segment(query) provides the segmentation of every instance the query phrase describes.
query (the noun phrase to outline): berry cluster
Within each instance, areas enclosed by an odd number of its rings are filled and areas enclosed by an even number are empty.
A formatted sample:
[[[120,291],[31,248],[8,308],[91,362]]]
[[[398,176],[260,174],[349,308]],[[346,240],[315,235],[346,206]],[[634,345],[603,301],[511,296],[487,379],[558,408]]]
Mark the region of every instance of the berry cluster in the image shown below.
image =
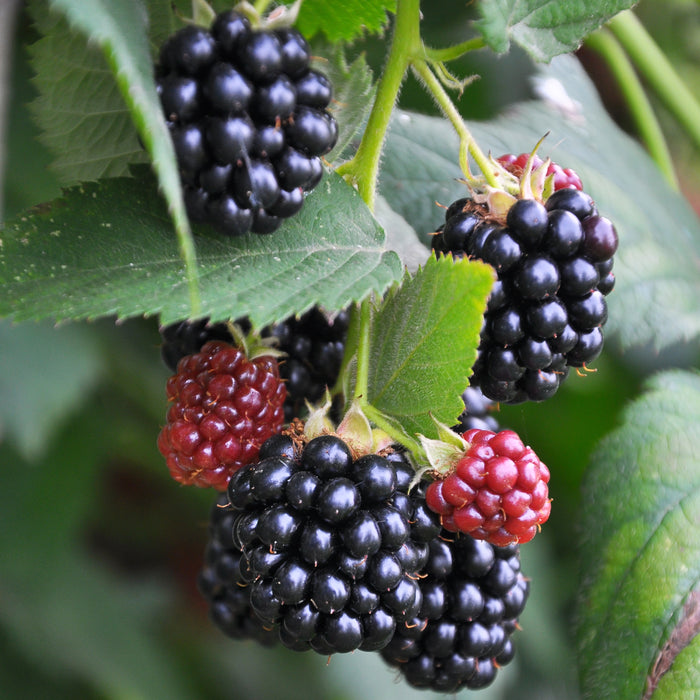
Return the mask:
[[[268,354],[248,359],[242,350],[223,341],[208,341],[197,353],[183,357],[178,364],[177,373],[169,378],[166,389],[168,399],[171,403],[167,415],[167,420],[158,437],[158,448],[165,458],[172,477],[183,484],[225,490],[231,475],[239,468],[256,460],[260,447],[267,439],[281,430],[284,416],[283,406],[287,390],[280,379],[277,360]]]
[[[515,655],[511,638],[528,597],[529,583],[521,572],[518,546],[497,547],[464,535],[455,535],[444,531],[430,543],[428,560],[420,576],[422,603],[419,613],[413,618],[398,625],[392,640],[381,652],[383,659],[392,666],[396,666],[410,685],[452,694],[463,688],[475,689],[482,688],[493,682],[499,668],[510,662]]]
[[[485,540],[497,546],[528,542],[534,537],[540,527],[549,517],[551,505],[548,495],[549,470],[531,448],[525,446],[517,434],[509,430],[504,430],[496,434],[488,430],[471,429],[462,436],[468,445],[450,473],[441,475],[426,488],[426,502],[431,509],[440,515],[443,527],[449,531],[466,533],[477,539]]]
[[[260,449],[260,461],[236,472],[228,486],[231,520],[227,520],[226,547],[215,550],[225,552],[232,567],[237,561],[239,570],[227,579],[239,589],[243,584],[251,609],[263,627],[275,630],[281,643],[294,650],[313,650],[324,655],[361,649],[375,652],[389,643],[398,624],[418,615],[423,600],[416,576],[428,560],[428,544],[440,530],[437,516],[429,510],[419,492],[408,495],[408,487],[414,471],[398,451],[384,456],[370,454],[354,459],[348,445],[336,435],[322,435],[300,445],[291,436],[279,435],[268,440]],[[237,595],[231,595],[230,610],[219,611],[214,618],[225,621],[220,626],[227,632],[231,623],[232,637],[240,632],[240,614],[249,619],[248,607],[240,608]],[[218,588],[216,594],[207,596],[212,603],[226,606],[227,593]],[[222,567],[218,559],[207,563],[202,577],[209,582],[213,577],[209,569]],[[240,559],[228,554],[233,549],[241,553]]]
[[[477,362],[473,369],[472,386],[478,386],[486,397],[498,402],[515,403],[527,400],[540,401],[553,396],[571,366],[582,367],[597,357],[603,346],[603,326],[607,319],[606,296],[614,287],[613,258],[618,242],[615,226],[606,218],[599,215],[590,196],[574,187],[556,190],[543,204],[534,199],[518,199],[509,210],[504,223],[491,220],[485,207],[467,199],[459,199],[447,208],[444,224],[431,241],[435,252],[482,259],[494,267],[497,275],[487,306]]]
[[[331,150],[337,141],[337,123],[328,111],[333,87],[324,75],[310,67],[310,48],[301,34],[293,29],[253,30],[248,19],[232,10],[218,14],[209,30],[191,25],[172,35],[162,46],[156,72],[156,85],[177,156],[188,213],[193,220],[210,222],[225,234],[269,233],[277,229],[283,220],[296,214],[303,206],[304,194],[316,186],[324,173],[321,158]]]

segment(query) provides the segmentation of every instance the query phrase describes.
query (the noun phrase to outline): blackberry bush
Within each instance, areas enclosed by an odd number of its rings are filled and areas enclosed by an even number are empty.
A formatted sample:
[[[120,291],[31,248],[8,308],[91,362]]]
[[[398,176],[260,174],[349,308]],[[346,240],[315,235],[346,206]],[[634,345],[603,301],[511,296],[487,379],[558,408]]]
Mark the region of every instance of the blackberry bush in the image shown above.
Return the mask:
[[[253,28],[247,17],[231,9],[216,16],[209,29],[188,25],[169,38],[162,46],[156,68],[156,82],[161,104],[175,146],[188,214],[192,220],[209,222],[226,235],[237,236],[249,232],[264,234],[277,230],[283,220],[295,215],[303,206],[304,194],[315,188],[324,173],[321,158],[333,148],[338,136],[336,121],[328,109],[332,99],[332,86],[327,78],[311,66],[310,46],[299,32],[290,28],[271,30]]]
[[[549,665],[527,668],[534,654],[522,653],[507,689],[519,695],[547,694],[573,679],[575,659],[583,698],[697,693],[692,630],[698,601],[686,583],[698,580],[695,501],[687,496],[698,483],[693,438],[700,388],[691,371],[657,372],[645,399],[620,412],[624,397],[643,385],[624,363],[624,352],[635,346],[634,373],[663,369],[672,347],[694,358],[698,224],[682,196],[649,109],[630,112],[659,168],[630,139],[613,128],[579,64],[600,48],[619,76],[627,52],[647,86],[663,85],[667,113],[697,124],[698,109],[629,11],[610,19],[610,3],[519,2],[515,19],[495,0],[445,13],[440,1],[242,2],[218,15],[205,3],[87,2],[19,3],[29,18],[0,25],[35,43],[12,52],[19,62],[9,94],[38,94],[31,110],[41,129],[31,149],[25,127],[12,134],[7,148],[0,257],[3,374],[0,452],[14,468],[0,505],[18,527],[5,528],[3,583],[14,614],[2,616],[9,694],[42,659],[70,660],[74,673],[54,691],[62,697],[88,685],[96,695],[207,697],[234,686],[253,696],[299,695],[294,672],[259,677],[246,661],[256,655],[263,670],[286,668],[291,652],[377,651],[398,669],[366,680],[379,697],[392,680],[451,693],[486,685],[518,647],[550,649]],[[477,48],[485,59],[516,44],[535,60],[524,87],[507,59],[481,77],[485,98],[492,80],[505,111],[470,128],[462,116],[492,101],[479,100],[453,60]],[[156,443],[181,483],[213,486],[220,492],[209,517],[198,512],[196,491],[152,482],[152,454],[139,459],[138,446]],[[554,614],[545,591],[556,585],[558,610],[575,610],[575,626],[524,624],[523,634],[512,636],[530,585],[536,592],[533,619]],[[162,324],[162,358],[171,369],[169,420],[152,419],[154,403],[165,404],[149,373],[157,371],[155,323]],[[366,653],[342,659],[307,658],[302,694],[347,663],[364,674]],[[221,366],[220,352],[234,359],[244,323],[247,347],[264,335],[269,365],[250,349],[242,375]],[[34,619],[76,621],[56,656],[51,634],[33,635],[23,628]],[[587,371],[600,351],[609,302],[617,338],[595,375]],[[521,553],[537,558],[530,583],[519,572],[519,550],[542,526],[544,541]],[[419,234],[433,229],[436,201],[448,204],[431,255]],[[116,330],[96,323],[97,343],[72,322],[105,318],[119,319]],[[545,132],[548,145],[584,177],[538,157]],[[196,626],[203,605],[233,645]],[[346,458],[347,470],[336,475],[332,456],[314,458],[317,441]],[[46,578],[46,545],[61,545],[87,521],[76,546],[51,546],[51,576]],[[361,48],[364,41],[388,51],[369,68]],[[428,104],[410,92],[425,89],[435,110],[421,115],[403,107]],[[546,458],[547,468],[516,434],[499,430],[502,417]],[[588,379],[554,396],[571,368]],[[26,116],[21,98],[10,105],[10,128]],[[464,569],[491,551],[491,572]],[[53,690],[57,668],[31,683]],[[162,601],[187,603],[162,621]],[[86,651],[119,664],[81,664]],[[39,143],[53,150],[55,170],[35,149]],[[131,578],[127,590],[109,575],[112,568]],[[515,83],[529,91],[523,104],[509,91]],[[577,637],[577,649],[568,648],[559,627]],[[241,648],[256,641],[276,647],[263,652]],[[191,601],[196,561],[200,596]],[[159,630],[167,630],[167,649],[157,648]],[[619,426],[594,449],[607,424]],[[625,246],[618,259],[614,220]],[[356,700],[358,688],[346,682],[343,693]],[[506,405],[547,398],[550,405]],[[154,587],[140,596],[139,575]],[[551,495],[556,525],[546,525]],[[126,342],[145,347],[154,365]],[[571,580],[575,562],[586,575]],[[635,625],[640,604],[646,625]]]

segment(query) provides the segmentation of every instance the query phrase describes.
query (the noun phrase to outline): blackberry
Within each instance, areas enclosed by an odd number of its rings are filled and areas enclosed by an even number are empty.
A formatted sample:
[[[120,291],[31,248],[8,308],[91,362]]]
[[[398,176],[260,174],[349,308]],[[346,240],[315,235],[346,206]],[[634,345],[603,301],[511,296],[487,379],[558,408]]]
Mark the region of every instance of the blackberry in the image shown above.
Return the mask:
[[[236,236],[248,233],[269,234],[302,208],[304,194],[313,190],[323,175],[322,159],[337,142],[337,123],[328,110],[332,97],[332,85],[324,75],[311,67],[310,48],[301,34],[294,29],[253,30],[248,19],[232,10],[217,15],[209,29],[191,26],[179,30],[163,44],[155,70],[157,90],[172,139],[185,192],[185,203],[191,220],[210,223],[225,235]]]
[[[330,320],[318,306],[313,308],[297,318],[290,318],[267,329],[266,333],[278,340],[277,348],[286,354],[280,364],[280,372],[286,384],[288,398],[285,404],[285,414],[287,421],[302,415],[307,401],[314,403],[321,399],[326,388],[332,388],[338,378],[344,350],[349,321],[349,310],[341,311]]]
[[[388,644],[399,622],[417,616],[422,600],[416,574],[427,563],[428,543],[440,530],[438,519],[427,507],[419,489],[408,495],[413,470],[400,452],[385,456],[370,454],[354,459],[347,444],[335,435],[323,435],[297,447],[292,437],[276,436],[262,446],[260,461],[238,471],[229,483],[228,496],[236,514],[232,527],[234,541],[242,553],[241,567],[250,586],[250,605],[267,627],[275,628],[282,644],[294,650],[311,649],[323,654],[342,653],[356,649],[375,651]]]
[[[463,437],[467,444],[466,450],[426,488],[426,502],[429,508],[440,515],[442,526],[449,531],[466,533],[477,539],[485,540],[497,546],[529,542],[550,515],[551,505],[548,495],[549,470],[531,448],[525,446],[515,432],[506,429],[497,433],[487,430],[473,429],[464,433]]]
[[[469,387],[462,393],[462,399],[466,408],[459,417],[457,426],[455,426],[455,430],[460,434],[475,428],[490,430],[494,432],[498,432],[500,428],[498,423],[492,414],[492,410],[496,407],[494,402],[486,397],[477,387]]]
[[[475,689],[487,686],[494,681],[498,669],[511,661],[515,652],[511,636],[517,628],[517,620],[524,608],[529,592],[529,585],[521,571],[518,546],[497,547],[462,534],[457,535],[444,531],[429,543],[429,556],[419,578],[423,602],[419,613],[411,619],[399,623],[390,643],[379,652],[386,663],[397,668],[411,686],[453,694],[463,688]]]
[[[569,184],[556,190],[544,204],[532,199],[518,199],[506,214],[505,225],[494,222],[485,207],[467,199],[459,199],[447,209],[445,223],[431,241],[436,253],[480,258],[493,266],[498,276],[489,299],[482,329],[478,356],[470,383],[490,400],[513,404],[528,400],[541,401],[552,396],[566,377],[570,367],[580,367],[594,360],[602,349],[602,329],[607,320],[607,303],[605,297],[614,287],[613,258],[618,242],[614,224],[598,214],[591,197],[576,186]]]
[[[210,324],[208,318],[191,321],[181,321],[160,328],[160,334],[162,339],[161,356],[166,367],[174,373],[180,360],[187,355],[192,355],[199,352],[206,342],[216,340],[232,343],[233,339],[227,324],[223,323]]]
[[[277,644],[277,636],[255,613],[250,603],[250,591],[249,584],[242,575],[240,566],[241,554],[238,548],[234,546],[232,538],[232,528],[235,517],[234,511],[228,504],[228,497],[224,494],[219,494],[211,510],[208,529],[209,537],[205,552],[204,562],[197,579],[198,590],[208,605],[210,618],[215,625],[228,636],[234,639],[252,639],[265,646]]]
[[[158,449],[165,458],[172,477],[183,484],[204,487],[211,486],[221,491],[225,490],[230,476],[242,466],[256,460],[262,443],[282,429],[286,389],[279,376],[277,360],[268,354],[248,359],[242,350],[223,341],[208,341],[198,352],[184,357],[178,362],[177,371],[167,382],[166,391],[170,404],[165,425],[158,436]]]

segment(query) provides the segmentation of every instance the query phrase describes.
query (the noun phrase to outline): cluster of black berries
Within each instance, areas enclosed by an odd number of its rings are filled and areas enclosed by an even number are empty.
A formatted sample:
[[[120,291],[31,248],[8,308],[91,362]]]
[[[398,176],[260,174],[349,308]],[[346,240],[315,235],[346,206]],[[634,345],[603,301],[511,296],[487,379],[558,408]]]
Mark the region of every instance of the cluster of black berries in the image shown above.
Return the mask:
[[[294,29],[253,30],[248,19],[232,10],[219,14],[209,30],[189,25],[164,42],[156,70],[156,83],[165,117],[169,126],[181,174],[188,214],[193,220],[210,222],[226,235],[240,235],[248,232],[269,233],[302,208],[305,194],[317,185],[323,174],[321,157],[332,149],[337,139],[337,123],[327,110],[332,96],[331,84],[324,75],[310,67],[310,49],[303,36]]]
[[[210,618],[224,633],[235,639],[251,639],[267,645],[278,642],[295,651],[312,650],[324,655],[355,650],[378,651],[389,665],[397,667],[411,685],[447,692],[486,686],[494,680],[497,670],[513,658],[512,636],[528,596],[529,586],[521,572],[518,546],[499,547],[442,529],[419,487],[407,493],[414,472],[399,451],[383,456],[372,454],[354,459],[345,441],[327,434],[299,445],[288,435],[271,437],[260,449],[260,462],[239,469],[230,480],[227,494],[219,496],[212,511],[205,562],[198,579],[199,590],[209,604]]]
[[[392,641],[380,652],[385,661],[398,668],[411,686],[445,692],[456,692],[462,688],[477,689],[492,683],[499,668],[510,662],[515,655],[511,635],[517,628],[517,621],[525,606],[529,591],[529,583],[521,572],[518,546],[497,547],[463,534],[444,531],[430,543],[428,560],[419,577],[423,603],[417,616],[398,625]]]
[[[280,359],[280,374],[286,385],[285,418],[287,422],[302,415],[307,401],[313,404],[323,397],[324,389],[333,387],[339,375],[349,322],[349,311],[345,310],[330,317],[318,307],[313,307],[298,318],[294,317],[262,329],[262,338],[276,338],[275,348],[285,354]],[[164,362],[171,371],[176,372],[179,360],[186,356],[199,352],[206,342],[213,340],[234,342],[227,323],[210,323],[207,318],[190,321],[184,321],[164,326],[160,330],[162,340],[161,355]],[[246,319],[237,319],[237,323],[245,333],[251,328]]]
[[[276,627],[281,643],[294,650],[313,650],[324,655],[360,649],[373,652],[387,645],[399,623],[419,613],[422,601],[417,575],[428,559],[428,543],[439,530],[438,520],[420,497],[406,494],[413,471],[399,452],[385,457],[373,454],[354,459],[347,444],[336,436],[327,435],[310,440],[302,449],[295,449],[293,439],[283,436],[269,440],[262,448],[260,462],[237,472],[229,483],[228,496],[237,515],[233,527],[233,543],[240,548],[242,576],[249,582],[251,606],[266,627]]]
[[[497,402],[517,403],[527,400],[539,401],[552,397],[571,367],[582,367],[597,357],[603,346],[603,326],[607,319],[606,296],[614,287],[613,256],[619,243],[614,226],[608,219],[599,215],[590,196],[574,187],[555,191],[544,204],[532,199],[520,199],[512,206],[503,225],[489,219],[484,208],[467,199],[459,199],[447,209],[445,223],[433,238],[432,246],[436,252],[482,259],[494,267],[498,278],[492,289],[482,329],[478,360],[473,369],[472,386],[478,386],[485,396]]]

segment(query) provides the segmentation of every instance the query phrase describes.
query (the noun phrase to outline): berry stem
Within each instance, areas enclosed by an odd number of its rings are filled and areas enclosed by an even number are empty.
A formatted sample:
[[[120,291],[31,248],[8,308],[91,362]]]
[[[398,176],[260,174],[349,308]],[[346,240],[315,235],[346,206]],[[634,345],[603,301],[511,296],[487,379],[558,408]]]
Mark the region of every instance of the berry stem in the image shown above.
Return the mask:
[[[357,353],[357,362],[355,386],[353,396],[355,400],[366,403],[367,399],[369,376],[369,354],[370,344],[371,314],[370,299],[366,298],[358,307],[359,317],[359,334],[356,351]]]
[[[379,169],[382,148],[393,110],[409,65],[411,56],[423,51],[419,32],[420,9],[420,0],[398,0],[392,39],[384,70],[378,84],[376,95],[362,139],[357,151],[352,160],[338,167],[338,172],[356,185],[361,196],[370,209],[374,210]]]
[[[586,40],[586,45],[602,57],[614,75],[618,86],[625,98],[631,115],[634,120],[641,139],[652,157],[670,185],[678,191],[678,182],[666,141],[660,126],[633,65],[617,39],[605,28],[590,35]]]
[[[649,84],[684,129],[696,146],[700,147],[700,104],[679,76],[670,62],[644,27],[642,23],[630,10],[620,13],[607,24],[610,29],[617,38],[642,76]]]
[[[425,47],[425,53],[429,60],[436,62],[447,62],[458,58],[472,51],[482,49],[486,46],[482,37],[476,37],[459,44],[439,49]]]
[[[421,59],[414,59],[411,64],[412,68],[419,79],[424,85],[446,117],[451,123],[460,138],[460,168],[469,182],[474,180],[469,168],[468,156],[471,155],[489,185],[493,187],[498,187],[498,183],[488,158],[479,147],[454,104],[441,83],[436,77],[427,62]]]

